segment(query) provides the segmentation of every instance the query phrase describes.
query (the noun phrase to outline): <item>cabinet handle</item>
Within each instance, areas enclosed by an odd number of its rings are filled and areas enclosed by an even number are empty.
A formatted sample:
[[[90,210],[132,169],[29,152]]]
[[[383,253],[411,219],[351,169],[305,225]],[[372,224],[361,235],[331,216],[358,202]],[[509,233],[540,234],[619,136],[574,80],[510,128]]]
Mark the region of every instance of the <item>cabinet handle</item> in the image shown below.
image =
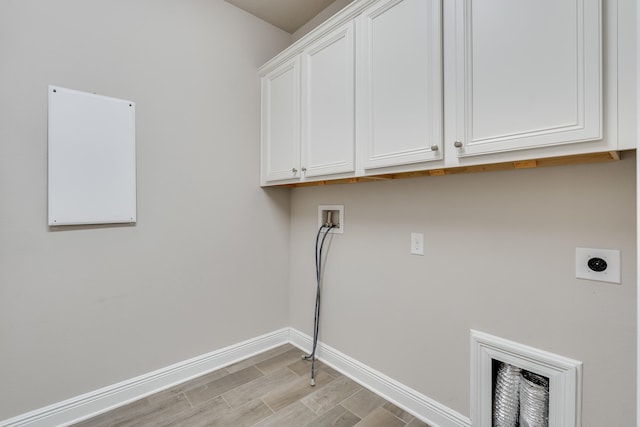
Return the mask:
[[[462,148],[463,145],[461,141],[455,141],[454,143],[454,147],[457,148]]]
[[[298,171],[296,168],[292,168],[292,172],[295,173],[299,172]]]
[[[306,167],[302,167],[301,170],[302,172],[306,172],[307,170],[307,168]]]
[[[434,144],[430,146],[432,152],[433,151],[438,151],[439,149],[438,145]]]

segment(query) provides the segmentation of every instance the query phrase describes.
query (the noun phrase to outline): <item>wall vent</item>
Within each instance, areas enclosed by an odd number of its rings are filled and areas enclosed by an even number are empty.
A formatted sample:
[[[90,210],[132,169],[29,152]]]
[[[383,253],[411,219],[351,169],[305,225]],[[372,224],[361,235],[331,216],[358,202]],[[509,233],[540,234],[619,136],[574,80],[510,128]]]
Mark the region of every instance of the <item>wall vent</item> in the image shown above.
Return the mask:
[[[471,418],[474,427],[492,427],[494,403],[498,369],[505,365],[523,372],[530,379],[538,380],[543,384],[548,382],[548,427],[579,427],[581,423],[582,379],[582,362],[577,361],[481,332],[471,330]]]

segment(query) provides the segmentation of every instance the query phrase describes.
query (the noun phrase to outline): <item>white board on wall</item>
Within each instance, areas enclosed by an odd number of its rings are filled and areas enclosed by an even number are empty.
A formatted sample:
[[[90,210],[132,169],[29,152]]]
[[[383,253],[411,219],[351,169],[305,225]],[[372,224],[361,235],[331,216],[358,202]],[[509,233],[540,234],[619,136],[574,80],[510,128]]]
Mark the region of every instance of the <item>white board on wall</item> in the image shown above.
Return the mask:
[[[49,226],[68,225],[118,223],[136,223],[136,164],[135,141],[135,102],[92,94],[49,85],[48,92],[48,222]]]

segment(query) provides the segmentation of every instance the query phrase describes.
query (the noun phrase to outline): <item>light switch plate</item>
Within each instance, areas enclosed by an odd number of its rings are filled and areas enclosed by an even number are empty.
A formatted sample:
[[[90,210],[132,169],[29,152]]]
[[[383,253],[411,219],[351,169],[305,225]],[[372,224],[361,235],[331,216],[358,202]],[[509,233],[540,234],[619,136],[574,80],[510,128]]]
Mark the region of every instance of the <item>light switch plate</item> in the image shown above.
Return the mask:
[[[424,235],[421,233],[411,233],[411,244],[410,253],[416,255],[424,255]]]
[[[576,278],[621,284],[620,263],[620,251],[607,249],[581,248],[576,248]]]

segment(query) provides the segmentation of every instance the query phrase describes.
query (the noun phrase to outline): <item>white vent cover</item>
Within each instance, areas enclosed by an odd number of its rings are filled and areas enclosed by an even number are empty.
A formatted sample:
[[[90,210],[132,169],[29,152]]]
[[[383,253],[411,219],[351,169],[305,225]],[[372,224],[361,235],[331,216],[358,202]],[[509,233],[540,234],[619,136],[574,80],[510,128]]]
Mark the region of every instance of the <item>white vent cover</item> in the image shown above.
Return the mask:
[[[549,378],[549,427],[579,427],[581,423],[582,379],[582,362],[571,359],[484,333],[471,330],[471,418],[473,427],[492,427],[493,390],[492,361],[497,360]]]

